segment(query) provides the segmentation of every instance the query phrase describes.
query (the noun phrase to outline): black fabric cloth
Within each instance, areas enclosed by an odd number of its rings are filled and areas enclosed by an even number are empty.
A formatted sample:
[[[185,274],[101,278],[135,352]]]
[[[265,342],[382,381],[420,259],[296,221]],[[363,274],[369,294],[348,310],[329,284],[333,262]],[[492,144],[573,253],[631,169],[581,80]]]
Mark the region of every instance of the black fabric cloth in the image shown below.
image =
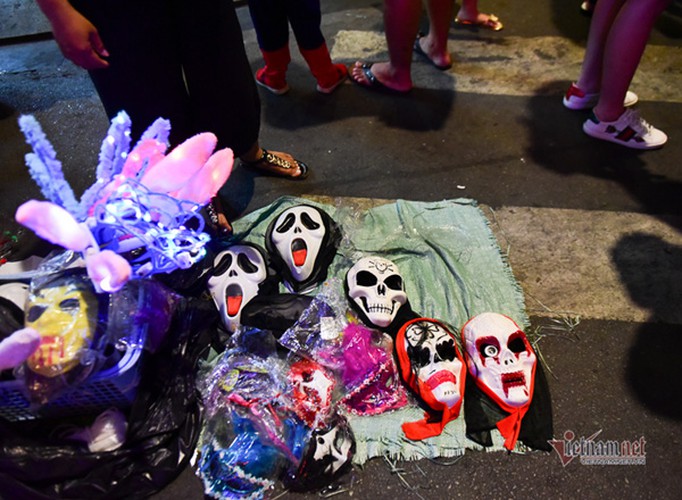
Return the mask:
[[[538,359],[536,370],[533,398],[525,415],[522,420],[519,436],[519,440],[531,449],[546,451],[552,450],[549,440],[553,439],[553,422],[550,393],[546,377],[540,361]],[[472,377],[467,376],[464,401],[464,411],[467,437],[478,444],[488,447],[493,445],[490,431],[496,428],[496,423],[509,415],[478,387]]]
[[[231,147],[236,156],[241,156],[257,142],[260,125],[260,100],[245,50],[241,29],[232,0],[71,0],[72,5],[95,25],[110,55],[108,68],[90,71],[91,78],[110,119],[120,111],[126,111],[131,118],[133,142],[159,116],[171,121],[171,143],[176,144],[197,133],[212,132],[218,136],[218,148]]]
[[[246,304],[241,312],[240,319],[242,325],[271,331],[278,340],[285,331],[293,326],[299,319],[301,315],[310,305],[313,298],[305,295],[291,294],[280,294],[278,295],[258,295]]]
[[[251,17],[256,31],[259,47],[265,51],[274,51],[282,48],[288,44],[289,38],[289,23],[293,32],[299,47],[305,50],[311,50],[320,47],[325,41],[321,29],[321,19],[320,0],[249,0],[248,5]]]
[[[146,353],[141,360],[141,379],[133,405],[127,412],[128,430],[125,443],[121,448],[110,452],[91,453],[84,447],[61,438],[59,430],[66,425],[89,426],[95,416],[80,416],[53,420],[41,419],[27,422],[9,423],[0,418],[0,491],[2,498],[59,499],[77,498],[126,499],[144,498],[162,489],[182,471],[191,456],[199,435],[201,423],[200,398],[195,386],[196,363],[205,354],[220,318],[212,304],[205,301],[187,300],[180,303],[176,309],[170,331],[155,354]]]

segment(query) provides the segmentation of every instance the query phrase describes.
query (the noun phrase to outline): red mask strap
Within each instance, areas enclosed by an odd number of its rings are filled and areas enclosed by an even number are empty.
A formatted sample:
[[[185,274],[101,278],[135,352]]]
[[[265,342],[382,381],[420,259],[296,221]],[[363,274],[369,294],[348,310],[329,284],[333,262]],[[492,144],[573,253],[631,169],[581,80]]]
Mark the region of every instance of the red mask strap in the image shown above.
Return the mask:
[[[498,421],[496,425],[502,435],[505,439],[504,445],[507,450],[513,450],[518,439],[521,427],[521,423],[524,416],[528,409],[529,405],[527,405],[513,411],[510,415],[499,421]]]
[[[431,421],[429,413],[425,413],[425,419],[414,422],[407,422],[402,424],[403,431],[408,439],[413,440],[421,440],[440,435],[447,424],[458,417],[460,411],[462,400],[451,408],[446,408],[443,412],[441,421]]]

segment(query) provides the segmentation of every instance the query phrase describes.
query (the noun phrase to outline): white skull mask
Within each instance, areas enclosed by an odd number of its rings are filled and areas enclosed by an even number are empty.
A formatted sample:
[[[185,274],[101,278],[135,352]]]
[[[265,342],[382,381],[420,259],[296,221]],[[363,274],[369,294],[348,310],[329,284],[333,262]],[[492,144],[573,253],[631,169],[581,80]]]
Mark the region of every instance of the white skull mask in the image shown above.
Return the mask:
[[[326,228],[321,214],[315,207],[301,205],[290,208],[282,212],[276,220],[271,236],[272,243],[292,274],[294,281],[303,282],[312,275],[326,232]]]
[[[256,247],[249,245],[235,245],[217,254],[214,260],[214,271],[207,284],[210,293],[220,313],[223,322],[228,331],[234,333],[239,325],[241,312],[244,306],[258,294],[260,284],[267,278],[267,269],[264,257]]]
[[[502,402],[514,408],[522,407],[530,402],[536,357],[524,333],[513,320],[503,315],[495,313],[482,313],[469,321],[463,328],[463,333],[468,365],[470,373],[492,392]]]
[[[437,401],[451,408],[461,400],[464,388],[463,382],[464,365],[457,353],[454,336],[437,322],[424,319],[409,324],[405,331],[405,346],[411,366],[422,386],[429,389]]]
[[[360,259],[347,273],[348,294],[366,316],[373,325],[381,327],[388,327],[394,320],[401,306],[407,302],[407,296],[404,290],[403,279],[394,263],[381,257],[371,256]]]

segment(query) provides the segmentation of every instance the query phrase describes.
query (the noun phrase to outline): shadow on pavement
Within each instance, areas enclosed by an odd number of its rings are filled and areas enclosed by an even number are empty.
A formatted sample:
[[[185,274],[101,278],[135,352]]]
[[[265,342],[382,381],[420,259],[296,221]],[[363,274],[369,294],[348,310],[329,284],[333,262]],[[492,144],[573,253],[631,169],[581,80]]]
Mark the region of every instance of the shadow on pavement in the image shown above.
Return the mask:
[[[308,80],[305,85],[297,82],[295,87],[284,97],[261,92],[261,100],[263,101],[264,119],[270,127],[294,131],[308,127],[335,122],[359,116],[374,117],[389,128],[396,128],[418,132],[436,131],[443,129],[455,105],[456,93],[449,89],[442,90],[415,87],[405,96],[384,94],[362,88],[349,80],[331,96],[323,95],[316,92]]]
[[[676,146],[672,142],[659,151],[638,151],[604,141],[593,139],[582,132],[582,124],[588,117],[588,111],[569,111],[563,107],[558,89],[567,89],[571,82],[555,82],[538,91],[539,95],[529,100],[530,118],[526,122],[530,136],[528,155],[542,167],[565,176],[587,176],[619,185],[639,204],[635,210],[653,214],[680,214],[679,201],[682,197],[682,182],[668,175],[662,167],[670,162]],[[657,107],[654,114],[672,122],[672,114],[676,107],[668,104],[647,102],[642,105],[650,109]],[[682,219],[655,215],[677,229],[682,231]],[[593,197],[607,197],[603,191],[609,187],[594,187]],[[599,208],[598,200],[594,200],[595,208]],[[610,209],[605,204],[602,209]],[[556,96],[548,97],[553,92]]]
[[[626,382],[643,405],[651,411],[666,417],[682,421],[682,365],[679,360],[682,349],[682,312],[679,299],[682,295],[682,280],[679,275],[682,268],[682,248],[668,243],[658,237],[642,233],[635,233],[622,238],[612,252],[612,259],[631,298],[638,305],[651,311],[650,320],[640,326],[630,350],[625,371]],[[599,353],[601,357],[609,353]]]

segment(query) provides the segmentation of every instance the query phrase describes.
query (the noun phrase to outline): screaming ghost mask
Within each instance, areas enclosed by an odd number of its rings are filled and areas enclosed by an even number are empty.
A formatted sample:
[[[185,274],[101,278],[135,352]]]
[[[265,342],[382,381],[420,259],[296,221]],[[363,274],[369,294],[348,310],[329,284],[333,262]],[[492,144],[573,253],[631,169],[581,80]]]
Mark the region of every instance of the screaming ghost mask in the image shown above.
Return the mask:
[[[304,292],[325,280],[328,268],[334,258],[341,236],[339,228],[328,214],[313,206],[302,204],[284,210],[270,224],[266,233],[266,247],[274,265],[281,275],[286,286],[294,293]]]

